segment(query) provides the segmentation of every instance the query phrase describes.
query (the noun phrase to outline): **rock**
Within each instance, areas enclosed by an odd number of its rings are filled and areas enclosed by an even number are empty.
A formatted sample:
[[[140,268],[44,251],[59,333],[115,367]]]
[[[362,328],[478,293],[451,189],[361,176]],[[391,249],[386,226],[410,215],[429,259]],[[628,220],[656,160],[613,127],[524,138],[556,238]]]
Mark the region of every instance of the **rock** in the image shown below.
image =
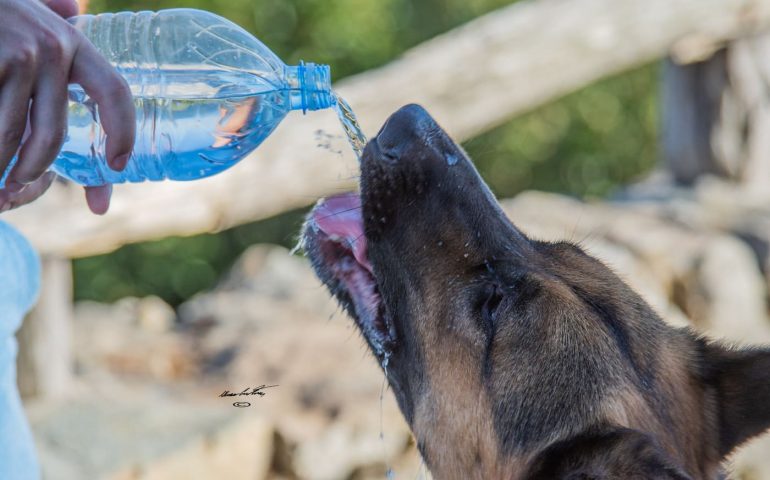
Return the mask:
[[[746,446],[739,449],[730,460],[727,468],[730,473],[730,478],[745,480],[764,480],[770,478],[770,456],[767,455],[770,450],[770,435],[750,441]]]
[[[140,328],[151,333],[161,333],[169,331],[175,324],[176,314],[173,308],[158,297],[154,296],[149,296],[141,299],[137,305],[136,320]]]
[[[244,385],[255,382],[280,385],[269,392],[269,402],[261,403],[263,411],[269,411],[284,439],[293,446],[292,469],[301,478],[350,478],[353,473],[361,469],[383,470],[391,461],[401,457],[411,435],[390,391],[385,389],[384,376],[349,318],[341,314],[328,319],[325,312],[316,312],[314,316],[298,321],[287,320],[252,336],[246,341],[228,370],[227,384]],[[384,432],[384,440],[380,438],[380,432]]]
[[[749,247],[738,240],[727,236],[717,236],[710,240],[703,249],[693,271],[687,278],[683,287],[686,291],[684,300],[685,310],[693,321],[697,329],[708,334],[713,338],[742,343],[770,343],[770,323],[767,317],[765,298],[766,293],[764,279],[756,263],[756,259]]]
[[[151,480],[176,478],[208,480],[212,478],[255,479],[265,478],[270,467],[272,456],[273,426],[265,417],[235,408],[224,402],[190,404],[188,396],[179,392],[173,397],[155,395],[144,387],[101,392],[89,391],[58,405],[34,405],[28,410],[43,470],[43,477],[49,480],[72,480],[104,478],[118,480]]]
[[[135,317],[136,305],[140,300],[133,297],[126,297],[112,304],[108,304],[91,301],[80,301],[75,306],[75,320],[79,323],[86,325],[99,325],[100,323],[107,322],[114,325],[131,325],[135,323]]]
[[[120,374],[147,376],[156,379],[170,379],[190,376],[197,372],[198,354],[192,343],[192,339],[172,332],[169,324],[173,322],[173,310],[160,299],[152,297],[148,299],[126,298],[111,306],[92,302],[81,302],[76,305],[73,337],[76,367],[83,372],[105,370]]]
[[[178,310],[182,323],[188,325],[204,322],[224,322],[244,325],[250,328],[268,328],[288,317],[301,321],[305,318],[315,318],[320,312],[328,316],[334,312],[336,306],[321,283],[315,276],[306,259],[292,255],[284,247],[258,245],[249,248],[236,263],[220,285],[213,291],[200,294],[181,305]]]
[[[715,177],[705,176],[698,181],[694,188],[687,188],[670,183],[668,185],[660,184],[657,188],[649,188],[645,184],[628,188],[624,191],[623,198],[632,208],[645,210],[660,218],[666,219],[694,231],[705,231],[735,236],[751,248],[767,283],[766,289],[770,289],[770,190],[748,190],[740,184],[725,181]]]
[[[181,321],[177,327],[165,330],[162,322],[149,321],[150,327],[142,329],[138,320],[144,300],[130,299],[111,306],[85,303],[77,307],[76,336],[81,378],[89,389],[101,384],[107,391],[138,383],[169,393],[189,388],[205,399],[216,398],[225,388],[233,391],[262,384],[278,384],[253,404],[264,418],[271,418],[279,442],[273,462],[274,474],[288,478],[365,478],[392,466],[399,476],[413,477],[419,466],[419,457],[413,445],[407,449],[411,436],[391,393],[384,386],[384,376],[354,326],[352,320],[340,312],[304,259],[291,256],[281,247],[257,246],[247,251],[217,289],[197,296],[179,308]],[[151,471],[142,457],[128,451],[129,466],[120,466],[119,478],[191,478],[185,468],[194,464],[194,471],[209,471],[195,463],[194,458],[205,457],[212,466],[220,454],[204,455],[202,439],[185,443],[153,460]],[[61,464],[61,457],[47,453],[46,464]],[[199,405],[198,398],[186,398],[187,405]],[[137,414],[137,423],[153,421]],[[80,470],[81,478],[92,477]]]
[[[316,441],[303,443],[298,449],[295,462],[298,474],[302,478],[317,480],[333,480],[350,478],[356,470],[376,468],[384,473],[387,469],[387,452],[394,452],[401,453],[406,447],[409,437],[404,435],[393,434],[378,436],[373,436],[370,431],[361,431],[346,423],[338,423],[331,426]]]
[[[196,438],[181,449],[165,457],[139,465],[135,465],[110,477],[111,480],[161,480],[174,479],[197,480],[209,480],[217,478],[224,478],[232,480],[261,480],[267,478],[271,466],[273,433],[271,426],[264,419],[253,417],[246,419],[240,419],[237,423],[205,436]]]

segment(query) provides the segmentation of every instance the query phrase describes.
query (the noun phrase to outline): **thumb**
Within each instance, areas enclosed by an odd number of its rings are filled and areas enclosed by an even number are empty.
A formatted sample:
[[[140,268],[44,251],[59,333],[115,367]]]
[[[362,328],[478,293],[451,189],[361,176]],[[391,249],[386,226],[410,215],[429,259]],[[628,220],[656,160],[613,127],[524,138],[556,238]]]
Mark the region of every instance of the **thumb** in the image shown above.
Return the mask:
[[[64,18],[68,18],[77,15],[79,10],[77,0],[41,0],[47,7],[59,15]]]

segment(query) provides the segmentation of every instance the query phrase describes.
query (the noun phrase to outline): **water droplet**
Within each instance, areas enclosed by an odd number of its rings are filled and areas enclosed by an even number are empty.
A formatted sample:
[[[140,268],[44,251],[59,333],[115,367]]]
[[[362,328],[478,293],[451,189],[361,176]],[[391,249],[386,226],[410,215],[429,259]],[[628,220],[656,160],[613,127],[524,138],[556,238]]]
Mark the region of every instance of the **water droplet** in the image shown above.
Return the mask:
[[[447,162],[450,166],[456,165],[459,159],[455,154],[450,154],[452,153],[448,154],[447,154],[446,158]]]
[[[384,357],[382,361],[382,368],[384,369],[386,376],[387,374],[387,369],[389,364],[390,354],[388,351],[384,356]]]
[[[443,241],[439,241],[438,243],[437,241],[437,245],[440,247],[444,245],[444,242]]]
[[[464,255],[464,258],[468,258],[469,256],[468,252],[467,254],[466,252]]]
[[[291,249],[290,254],[291,256],[295,255],[304,249],[304,237],[301,237],[298,241],[296,245]]]

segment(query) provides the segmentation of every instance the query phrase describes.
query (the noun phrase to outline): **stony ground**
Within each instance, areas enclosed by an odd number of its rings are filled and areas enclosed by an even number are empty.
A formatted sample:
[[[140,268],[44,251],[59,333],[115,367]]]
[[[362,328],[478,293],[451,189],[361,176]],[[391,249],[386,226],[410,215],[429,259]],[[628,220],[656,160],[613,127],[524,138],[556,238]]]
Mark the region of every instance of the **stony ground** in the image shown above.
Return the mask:
[[[114,305],[82,303],[77,306],[75,332],[79,386],[69,402],[54,405],[33,405],[32,418],[47,477],[52,480],[96,478],[128,479],[299,478],[334,479],[382,478],[389,467],[401,478],[416,478],[421,463],[392,397],[383,387],[383,376],[350,321],[341,313],[311,272],[305,260],[279,247],[257,246],[246,252],[217,290],[197,297],[179,309],[179,316],[158,298],[126,299]],[[236,398],[250,402],[250,407],[233,408],[234,399],[219,397],[224,390],[237,391],[262,385],[278,385],[264,390],[265,395]]]
[[[193,299],[175,312],[157,298],[126,299],[113,305],[80,303],[76,312],[77,387],[65,402],[28,405],[47,480],[106,479],[357,479],[384,478],[390,468],[396,478],[427,478],[412,440],[380,372],[348,318],[341,313],[313,275],[305,259],[278,247],[256,246],[248,250],[216,289]],[[502,203],[505,210],[524,231],[538,238],[574,240],[608,263],[674,325],[691,324],[705,333],[734,341],[770,342],[767,269],[770,240],[770,215],[750,201],[736,202],[736,192],[717,184],[684,193],[660,184],[649,184],[626,192],[625,201],[608,204],[586,204],[560,196],[533,192]],[[733,478],[749,479],[770,478],[770,440],[756,443],[736,458]],[[249,396],[250,407],[233,407],[233,399],[218,396],[225,390],[236,391],[265,384],[277,386],[264,390],[265,396]]]

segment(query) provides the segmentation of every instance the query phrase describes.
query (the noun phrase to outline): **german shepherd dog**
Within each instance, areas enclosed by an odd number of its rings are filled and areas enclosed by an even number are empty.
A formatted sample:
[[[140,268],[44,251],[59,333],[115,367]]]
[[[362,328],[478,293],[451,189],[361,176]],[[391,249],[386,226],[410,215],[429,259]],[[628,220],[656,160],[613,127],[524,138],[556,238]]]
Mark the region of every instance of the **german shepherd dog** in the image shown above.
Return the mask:
[[[667,324],[610,269],[572,243],[531,240],[508,220],[469,159],[422,107],[410,104],[393,114],[366,147],[361,160],[360,194],[341,195],[320,201],[309,215],[303,234],[304,246],[317,274],[353,318],[380,364],[434,479],[715,479],[724,476],[719,464],[737,447],[770,427],[770,350],[729,348]]]

